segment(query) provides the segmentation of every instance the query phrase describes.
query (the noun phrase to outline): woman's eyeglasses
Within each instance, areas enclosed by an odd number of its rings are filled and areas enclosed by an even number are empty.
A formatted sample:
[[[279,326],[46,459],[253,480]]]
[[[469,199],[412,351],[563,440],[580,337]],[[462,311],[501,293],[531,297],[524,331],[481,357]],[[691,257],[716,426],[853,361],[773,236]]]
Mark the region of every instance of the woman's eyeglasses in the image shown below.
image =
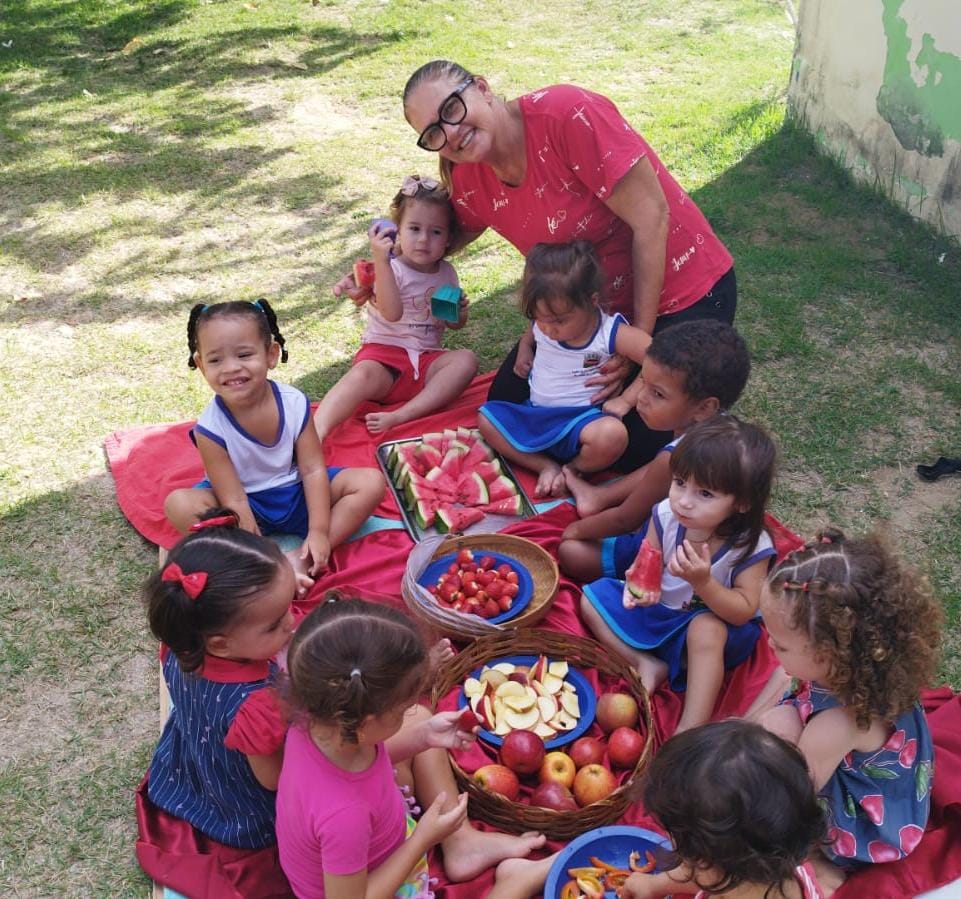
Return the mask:
[[[435,152],[440,151],[447,143],[448,139],[443,124],[454,125],[460,124],[467,115],[466,105],[461,95],[474,81],[474,76],[468,76],[445,99],[438,108],[438,119],[422,131],[417,141],[417,145],[424,150]]]

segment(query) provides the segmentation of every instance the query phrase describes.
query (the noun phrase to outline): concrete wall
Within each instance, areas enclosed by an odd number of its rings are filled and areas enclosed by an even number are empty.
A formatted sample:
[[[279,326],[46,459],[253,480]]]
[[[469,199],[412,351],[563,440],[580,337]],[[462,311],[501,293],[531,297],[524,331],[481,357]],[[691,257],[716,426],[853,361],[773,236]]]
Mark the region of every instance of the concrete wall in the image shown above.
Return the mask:
[[[877,186],[893,200],[945,233],[961,239],[961,0],[800,0],[797,43],[788,98],[794,113],[814,134],[826,153],[836,158],[858,178]]]

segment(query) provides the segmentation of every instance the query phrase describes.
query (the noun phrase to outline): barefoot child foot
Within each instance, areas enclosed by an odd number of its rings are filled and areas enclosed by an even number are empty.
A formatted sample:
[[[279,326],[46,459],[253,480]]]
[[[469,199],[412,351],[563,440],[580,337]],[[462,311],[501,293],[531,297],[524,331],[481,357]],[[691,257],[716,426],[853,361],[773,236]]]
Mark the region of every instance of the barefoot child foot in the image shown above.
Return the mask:
[[[435,669],[453,659],[455,654],[451,641],[446,637],[437,641],[429,650],[429,661],[432,669]]]
[[[566,486],[563,474],[559,465],[549,461],[544,464],[539,473],[535,489],[535,497],[551,497],[563,495]]]
[[[382,433],[387,431],[396,425],[400,424],[407,420],[403,417],[399,417],[397,412],[372,412],[365,415],[365,422],[368,432],[372,434]]]
[[[505,860],[497,866],[494,886],[484,899],[529,899],[542,891],[551,866],[560,853],[558,852],[539,859],[514,858]]]
[[[600,500],[598,487],[588,482],[570,465],[565,465],[562,469],[567,488],[574,500],[578,514],[581,518],[592,515],[607,507]]]
[[[487,832],[477,831],[467,823],[443,841],[443,865],[446,876],[453,882],[468,881],[507,859],[520,859],[544,845],[546,839],[542,833],[528,832],[518,836],[493,831]]]

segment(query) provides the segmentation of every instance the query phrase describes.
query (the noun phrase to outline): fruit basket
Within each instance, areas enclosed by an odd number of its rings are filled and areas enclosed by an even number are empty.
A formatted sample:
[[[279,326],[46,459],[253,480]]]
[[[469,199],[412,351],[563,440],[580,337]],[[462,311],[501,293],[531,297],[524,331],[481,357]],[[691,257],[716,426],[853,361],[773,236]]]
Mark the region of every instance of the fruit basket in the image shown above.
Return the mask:
[[[425,434],[421,437],[386,442],[377,447],[376,457],[410,535],[415,542],[439,534],[496,532],[521,519],[533,516],[536,511],[506,460],[487,445],[477,429],[460,428]]]
[[[414,615],[443,634],[459,639],[471,639],[536,624],[548,611],[557,591],[559,576],[556,561],[541,546],[525,538],[507,534],[472,534],[445,538],[437,537],[427,538],[414,548],[409,557],[401,587],[405,603]],[[491,620],[445,608],[418,582],[427,568],[438,560],[457,553],[462,549],[469,549],[477,555],[490,554],[506,559],[524,574],[524,582],[530,581],[530,591],[514,615]]]
[[[635,671],[625,662],[594,641],[583,637],[537,629],[522,629],[478,638],[439,671],[431,698],[433,708],[488,660],[519,655],[543,654],[553,659],[562,659],[582,671],[596,669],[602,683],[620,681],[626,685],[621,688],[637,701],[640,717],[639,728],[644,738],[644,748],[635,766],[615,790],[603,799],[571,811],[559,811],[510,800],[499,794],[485,791],[460,767],[452,754],[451,762],[458,788],[468,794],[471,816],[506,832],[540,831],[550,839],[567,841],[589,830],[615,822],[622,816],[632,801],[634,783],[646,768],[653,752],[652,718],[649,697]]]

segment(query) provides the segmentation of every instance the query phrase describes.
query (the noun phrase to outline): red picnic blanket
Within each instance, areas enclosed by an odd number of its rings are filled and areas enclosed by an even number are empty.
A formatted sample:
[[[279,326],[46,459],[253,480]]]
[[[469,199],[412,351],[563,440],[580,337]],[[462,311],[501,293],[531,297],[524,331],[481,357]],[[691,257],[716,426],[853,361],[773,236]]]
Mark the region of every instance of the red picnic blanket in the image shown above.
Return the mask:
[[[873,866],[853,876],[836,895],[840,899],[902,899],[961,877],[961,698],[945,688],[926,692],[923,697],[936,747],[934,786],[931,819],[924,838],[914,852],[904,861]],[[179,538],[163,517],[163,500],[170,490],[194,483],[204,475],[199,457],[187,434],[192,422],[138,428],[113,434],[104,442],[122,511],[144,537],[167,548]],[[329,569],[300,604],[305,611],[317,603],[329,588],[403,608],[399,585],[413,544],[404,529],[380,530],[335,549]],[[376,437],[369,435],[363,423],[364,406],[324,443],[328,465],[374,467],[377,444],[451,427],[475,425],[477,408],[485,399],[492,375],[483,375],[449,408]],[[751,658],[727,677],[714,716],[718,718],[744,713],[777,664],[765,640],[761,640]],[[507,530],[533,540],[555,555],[563,528],[577,516],[573,506],[565,503]],[[588,635],[578,615],[579,588],[563,578],[556,599],[540,627],[578,635]],[[682,698],[663,687],[652,697],[655,745],[672,732],[681,714]],[[430,868],[440,878],[437,899],[476,899],[486,894],[493,880],[493,870],[467,883],[447,884],[435,853]],[[482,744],[457,757],[460,765],[469,771],[490,760]],[[771,520],[779,555],[801,542],[786,528]],[[624,815],[623,822],[658,829],[637,804]],[[376,513],[386,518],[400,519],[389,493]],[[530,495],[534,479],[520,468],[516,472]]]

